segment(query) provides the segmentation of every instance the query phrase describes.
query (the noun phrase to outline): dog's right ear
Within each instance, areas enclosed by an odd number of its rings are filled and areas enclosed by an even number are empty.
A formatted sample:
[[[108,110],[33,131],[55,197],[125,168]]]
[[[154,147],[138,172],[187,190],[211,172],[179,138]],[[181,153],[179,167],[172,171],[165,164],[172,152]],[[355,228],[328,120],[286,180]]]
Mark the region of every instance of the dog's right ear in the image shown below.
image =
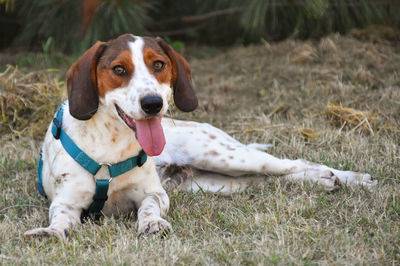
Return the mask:
[[[198,105],[198,100],[192,86],[191,75],[191,71],[189,65],[184,58],[180,55],[169,45],[161,38],[157,36],[156,40],[162,49],[165,53],[170,59],[172,64],[172,77],[173,94],[175,105],[182,111],[186,112],[190,112],[196,109]]]
[[[96,70],[98,62],[107,45],[103,42],[98,41],[77,60],[70,68],[67,73],[67,85],[70,115],[80,120],[88,120],[95,114],[98,108],[99,100],[97,85],[97,75]]]

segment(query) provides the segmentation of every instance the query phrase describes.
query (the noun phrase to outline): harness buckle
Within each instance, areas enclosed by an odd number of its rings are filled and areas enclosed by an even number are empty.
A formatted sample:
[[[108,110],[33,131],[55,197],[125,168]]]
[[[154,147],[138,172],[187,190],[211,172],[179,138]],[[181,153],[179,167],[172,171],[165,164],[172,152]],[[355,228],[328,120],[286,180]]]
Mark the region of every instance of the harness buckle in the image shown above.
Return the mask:
[[[60,138],[61,130],[61,124],[56,117],[55,119],[54,117],[53,122],[53,128],[55,125],[56,129],[56,132],[53,131],[52,133],[53,133],[54,138],[58,140]]]
[[[137,163],[138,167],[140,167],[146,162],[147,158],[148,157],[143,157],[148,155],[142,150],[140,150],[139,154],[137,156]],[[144,162],[143,160],[144,158]]]

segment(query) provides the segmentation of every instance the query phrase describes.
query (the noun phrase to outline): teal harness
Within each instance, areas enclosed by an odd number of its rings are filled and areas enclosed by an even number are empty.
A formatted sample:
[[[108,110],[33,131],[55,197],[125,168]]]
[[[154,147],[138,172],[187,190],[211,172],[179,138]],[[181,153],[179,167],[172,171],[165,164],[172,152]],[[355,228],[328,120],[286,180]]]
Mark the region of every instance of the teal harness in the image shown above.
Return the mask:
[[[92,203],[87,210],[83,211],[80,219],[83,220],[89,216],[97,220],[101,216],[101,212],[108,197],[107,195],[110,181],[114,178],[125,173],[125,172],[129,171],[137,166],[140,167],[147,161],[147,155],[142,149],[138,155],[121,162],[114,164],[108,166],[110,177],[110,179],[97,179],[95,192]],[[66,151],[77,163],[94,176],[99,171],[103,164],[97,162],[91,158],[83,151],[79,148],[62,128],[62,122],[64,102],[60,107],[53,121],[51,131],[55,139],[60,140],[62,145]],[[42,167],[43,163],[42,156],[42,152],[41,150],[38,166],[38,180],[37,189],[39,194],[47,198],[42,182]]]

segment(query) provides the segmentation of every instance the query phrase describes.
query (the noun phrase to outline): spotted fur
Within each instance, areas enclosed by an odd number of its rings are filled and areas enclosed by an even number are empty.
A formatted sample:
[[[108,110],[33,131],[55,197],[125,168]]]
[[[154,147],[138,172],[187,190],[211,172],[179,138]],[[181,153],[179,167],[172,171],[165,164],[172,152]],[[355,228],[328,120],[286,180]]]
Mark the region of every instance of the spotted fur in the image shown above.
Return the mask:
[[[51,133],[51,124],[48,129],[43,144],[43,164],[42,175],[44,189],[51,203],[49,210],[50,226],[34,229],[25,233],[26,237],[41,236],[52,236],[63,239],[67,237],[71,228],[80,222],[80,214],[90,206],[95,189],[95,180],[110,178],[106,165],[120,162],[138,154],[142,148],[135,132],[135,128],[127,123],[118,111],[117,106],[133,121],[163,116],[167,111],[169,102],[173,96],[176,106],[183,111],[191,111],[197,107],[197,100],[191,85],[191,74],[189,66],[185,59],[159,38],[140,37],[127,34],[106,43],[98,42],[73,64],[67,74],[68,104],[64,105],[63,120],[63,128],[78,146],[94,160],[104,165],[95,176],[86,171],[69,156],[60,143]],[[172,230],[171,226],[163,217],[169,210],[169,199],[162,184],[173,184],[187,190],[195,190],[202,189],[216,192],[229,193],[241,190],[251,182],[263,182],[266,176],[282,176],[288,179],[298,181],[308,180],[317,182],[330,189],[342,184],[348,185],[359,184],[369,187],[376,185],[369,175],[348,171],[342,171],[301,160],[278,159],[264,152],[269,145],[257,144],[244,145],[211,125],[187,121],[181,121],[163,118],[162,123],[166,144],[162,153],[148,160],[142,167],[137,167],[113,179],[110,184],[107,200],[103,210],[104,215],[116,215],[137,210],[138,218],[137,227],[139,233],[168,232]],[[150,114],[144,111],[140,100],[150,95],[159,97],[163,104],[157,113]],[[154,61],[165,62],[162,71],[154,71]],[[124,70],[123,75],[119,75],[116,66],[122,66]],[[260,177],[254,178],[257,173]]]
[[[174,185],[180,185],[183,189],[196,191],[200,189],[213,192],[230,193],[240,191],[247,187],[250,183],[263,183],[266,177],[277,176],[298,182],[307,181],[316,182],[330,190],[342,185],[362,185],[369,189],[377,184],[376,180],[372,180],[370,175],[351,171],[341,171],[323,165],[310,162],[301,159],[295,160],[277,158],[265,152],[269,146],[255,143],[247,145],[241,143],[231,137],[223,131],[205,123],[201,123],[168,119],[163,119],[163,127],[166,134],[166,145],[162,154],[154,158],[161,177],[167,183],[172,180]],[[176,169],[175,165],[180,165],[179,171],[171,171],[171,167]]]

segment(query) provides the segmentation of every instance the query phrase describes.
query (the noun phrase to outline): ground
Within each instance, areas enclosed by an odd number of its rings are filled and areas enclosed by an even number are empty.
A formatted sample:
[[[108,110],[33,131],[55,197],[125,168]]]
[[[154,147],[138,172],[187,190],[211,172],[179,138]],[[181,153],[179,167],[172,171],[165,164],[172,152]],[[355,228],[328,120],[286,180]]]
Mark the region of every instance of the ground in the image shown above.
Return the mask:
[[[181,192],[170,188],[171,208],[166,219],[172,224],[174,232],[165,238],[158,236],[139,236],[135,228],[136,216],[103,219],[99,224],[87,223],[76,227],[70,239],[64,243],[51,239],[24,241],[23,233],[27,230],[48,224],[48,202],[35,192],[36,168],[41,140],[53,113],[64,96],[65,67],[59,66],[56,70],[36,71],[38,66],[22,66],[21,70],[10,68],[0,76],[1,131],[0,164],[0,261],[5,264],[41,264],[46,263],[69,264],[140,264],[144,265],[181,264],[295,264],[379,264],[394,265],[400,263],[400,148],[400,44],[382,36],[360,32],[345,36],[331,35],[320,40],[308,41],[287,40],[279,43],[266,43],[245,47],[187,49],[185,53],[191,64],[195,86],[200,102],[200,108],[192,114],[184,114],[172,109],[169,115],[177,118],[208,122],[223,129],[244,143],[256,142],[273,144],[269,152],[277,157],[302,158],[323,163],[335,168],[355,170],[371,174],[379,183],[375,190],[368,191],[360,187],[344,188],[329,192],[314,184],[295,184],[270,176],[261,187],[252,186],[244,192],[226,197],[218,194]],[[15,57],[2,55],[0,61],[8,60],[18,62]]]

